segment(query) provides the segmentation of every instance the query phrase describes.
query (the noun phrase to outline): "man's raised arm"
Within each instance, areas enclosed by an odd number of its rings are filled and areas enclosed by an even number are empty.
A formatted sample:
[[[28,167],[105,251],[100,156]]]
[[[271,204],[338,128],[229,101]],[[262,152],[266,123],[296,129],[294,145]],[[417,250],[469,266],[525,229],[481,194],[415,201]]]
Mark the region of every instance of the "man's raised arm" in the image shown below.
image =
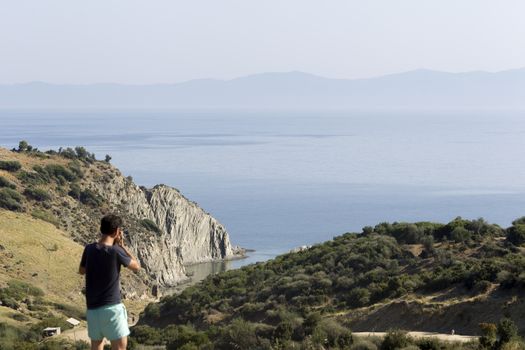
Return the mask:
[[[131,260],[128,266],[126,267],[133,271],[136,272],[141,268],[140,262],[136,259],[125,245],[124,245],[122,241],[119,245],[124,251],[131,259]]]

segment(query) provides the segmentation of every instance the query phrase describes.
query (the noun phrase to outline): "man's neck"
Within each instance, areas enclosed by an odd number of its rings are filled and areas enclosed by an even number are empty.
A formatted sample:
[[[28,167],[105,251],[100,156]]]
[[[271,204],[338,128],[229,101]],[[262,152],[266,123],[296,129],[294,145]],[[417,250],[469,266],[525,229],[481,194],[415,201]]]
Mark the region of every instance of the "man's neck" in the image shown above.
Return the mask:
[[[102,235],[102,236],[99,241],[99,243],[105,245],[110,246],[114,245],[114,238],[108,235]]]

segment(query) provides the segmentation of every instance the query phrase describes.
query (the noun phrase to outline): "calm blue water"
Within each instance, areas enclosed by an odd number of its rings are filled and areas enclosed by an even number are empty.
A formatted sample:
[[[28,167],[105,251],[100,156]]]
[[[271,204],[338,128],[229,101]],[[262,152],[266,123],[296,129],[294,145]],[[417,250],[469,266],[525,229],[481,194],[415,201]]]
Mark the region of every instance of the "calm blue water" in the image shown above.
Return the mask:
[[[506,226],[514,219],[525,214],[525,112],[507,111],[492,112],[458,111],[431,112],[419,111],[285,112],[207,111],[201,112],[159,111],[9,111],[0,111],[0,144],[5,147],[16,147],[19,140],[24,139],[41,149],[83,145],[102,159],[106,153],[113,157],[112,162],[139,184],[150,186],[161,182],[176,187],[221,221],[230,233],[233,243],[256,250],[248,260],[232,262],[232,266],[267,259],[298,246],[323,241],[348,231],[359,231],[364,225],[374,225],[382,221],[450,220],[457,216],[472,218],[483,217],[490,221]]]

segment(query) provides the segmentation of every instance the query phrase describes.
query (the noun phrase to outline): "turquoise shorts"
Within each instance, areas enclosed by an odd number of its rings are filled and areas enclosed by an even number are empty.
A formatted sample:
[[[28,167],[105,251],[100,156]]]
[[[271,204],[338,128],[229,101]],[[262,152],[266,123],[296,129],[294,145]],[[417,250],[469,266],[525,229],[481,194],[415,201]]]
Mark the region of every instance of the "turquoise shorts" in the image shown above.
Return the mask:
[[[127,312],[124,304],[120,303],[119,304],[109,305],[94,309],[87,309],[88,336],[92,340],[101,340],[105,338],[111,341],[119,339],[128,336],[130,332],[128,327]]]

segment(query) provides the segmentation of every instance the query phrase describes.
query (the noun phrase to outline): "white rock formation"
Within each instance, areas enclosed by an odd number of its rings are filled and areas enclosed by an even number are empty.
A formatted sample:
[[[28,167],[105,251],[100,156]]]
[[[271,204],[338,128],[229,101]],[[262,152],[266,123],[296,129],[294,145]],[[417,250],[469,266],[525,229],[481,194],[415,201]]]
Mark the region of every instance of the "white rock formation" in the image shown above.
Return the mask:
[[[154,222],[160,228],[161,233],[150,232],[139,234],[135,232],[129,232],[129,240],[131,248],[141,261],[146,271],[158,284],[166,286],[175,285],[187,278],[183,265],[188,264],[238,257],[241,253],[239,248],[232,247],[228,234],[223,226],[214,218],[195,203],[188,200],[177,189],[163,185],[158,185],[151,189],[141,188],[118,173],[113,176],[105,176],[94,182],[92,189],[99,193],[108,203],[138,221],[148,219]]]

